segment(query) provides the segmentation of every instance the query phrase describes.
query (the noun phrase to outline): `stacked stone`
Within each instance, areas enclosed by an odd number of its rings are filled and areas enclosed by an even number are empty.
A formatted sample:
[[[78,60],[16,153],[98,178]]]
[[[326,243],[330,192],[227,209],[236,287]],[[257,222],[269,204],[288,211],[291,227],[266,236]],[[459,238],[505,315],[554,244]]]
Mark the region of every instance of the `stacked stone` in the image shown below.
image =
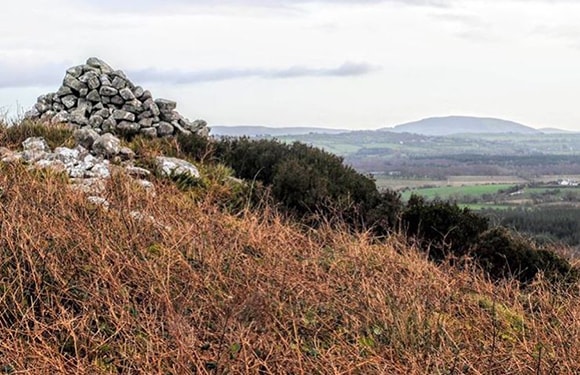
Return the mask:
[[[91,128],[100,133],[108,132],[126,135],[142,134],[152,137],[159,137],[195,133],[205,136],[209,133],[206,122],[202,120],[189,121],[176,111],[176,102],[164,99],[154,99],[151,92],[133,84],[122,71],[112,69],[106,62],[94,57],[87,59],[86,64],[69,68],[66,72],[62,85],[56,93],[41,95],[32,109],[25,114],[27,118],[38,119],[52,123],[68,123],[78,128]]]

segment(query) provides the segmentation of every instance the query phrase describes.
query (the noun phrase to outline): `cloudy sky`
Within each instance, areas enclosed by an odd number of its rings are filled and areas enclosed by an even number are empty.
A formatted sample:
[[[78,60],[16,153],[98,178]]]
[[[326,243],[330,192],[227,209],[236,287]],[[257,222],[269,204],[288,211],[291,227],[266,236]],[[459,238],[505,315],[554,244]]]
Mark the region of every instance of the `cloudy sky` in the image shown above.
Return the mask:
[[[505,118],[535,127],[554,127],[580,131],[580,1],[572,0],[172,0],[19,0],[5,2],[0,13],[0,111],[11,115],[31,107],[38,95],[57,90],[67,67],[83,63],[90,56],[99,56],[115,68],[124,70],[134,82],[152,91],[154,96],[177,100],[180,113],[192,119],[202,118],[214,125],[314,126],[368,129],[384,127],[431,116],[468,115]]]

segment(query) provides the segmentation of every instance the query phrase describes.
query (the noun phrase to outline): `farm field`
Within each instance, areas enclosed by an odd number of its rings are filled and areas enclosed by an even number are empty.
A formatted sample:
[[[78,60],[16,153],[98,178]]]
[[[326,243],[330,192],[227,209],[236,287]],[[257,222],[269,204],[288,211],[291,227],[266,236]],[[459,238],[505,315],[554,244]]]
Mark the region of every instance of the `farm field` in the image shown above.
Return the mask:
[[[378,188],[400,191],[402,200],[407,201],[413,193],[424,197],[428,200],[439,199],[452,201],[460,205],[476,211],[485,210],[499,210],[516,209],[520,207],[534,208],[567,207],[571,208],[580,207],[580,187],[559,185],[558,181],[566,180],[571,181],[580,181],[580,176],[574,175],[547,175],[526,179],[516,176],[452,176],[444,180],[421,178],[416,179],[404,178],[398,176],[374,175]]]
[[[460,200],[467,197],[475,198],[493,195],[511,188],[517,185],[511,184],[487,184],[483,185],[461,186],[444,186],[431,188],[411,189],[407,190],[402,193],[402,198],[407,201],[413,193],[421,195],[428,199],[434,199],[438,198],[444,200]]]

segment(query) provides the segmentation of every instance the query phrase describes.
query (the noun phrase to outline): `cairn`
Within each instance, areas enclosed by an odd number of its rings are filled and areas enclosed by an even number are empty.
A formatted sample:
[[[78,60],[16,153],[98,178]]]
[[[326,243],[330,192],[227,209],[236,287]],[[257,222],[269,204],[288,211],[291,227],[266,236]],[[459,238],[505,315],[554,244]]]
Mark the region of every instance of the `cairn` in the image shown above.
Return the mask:
[[[140,134],[151,137],[162,137],[195,133],[207,137],[209,133],[206,122],[202,120],[190,121],[176,111],[176,102],[165,99],[154,99],[151,92],[133,84],[121,70],[115,70],[102,60],[92,56],[82,65],[72,67],[67,70],[61,86],[57,92],[40,96],[32,109],[25,114],[25,118],[36,119],[53,124],[66,123],[76,128],[90,128],[100,134],[109,133],[130,136]]]

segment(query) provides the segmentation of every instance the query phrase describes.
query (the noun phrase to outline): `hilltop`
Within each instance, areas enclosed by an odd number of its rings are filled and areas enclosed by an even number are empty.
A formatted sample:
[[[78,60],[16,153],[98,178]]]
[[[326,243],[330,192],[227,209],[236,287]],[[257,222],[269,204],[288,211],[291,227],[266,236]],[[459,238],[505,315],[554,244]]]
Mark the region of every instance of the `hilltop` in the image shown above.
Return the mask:
[[[432,136],[444,136],[456,134],[481,133],[482,134],[508,133],[527,134],[540,134],[540,131],[525,125],[510,121],[493,118],[485,118],[462,116],[450,116],[448,117],[434,117],[399,125],[392,128],[383,128],[382,130],[397,132],[402,132],[413,133]]]
[[[349,230],[349,223],[337,221],[309,227],[267,200],[240,204],[249,194],[224,165],[207,163],[185,151],[195,143],[201,157],[208,154],[200,140],[190,135],[172,139],[135,138],[122,143],[133,150],[143,167],[163,153],[195,162],[202,179],[172,179],[156,174],[148,176],[153,190],[143,188],[122,170],[115,171],[102,187],[107,206],[88,200],[85,191],[70,188],[69,178],[56,170],[31,169],[14,162],[0,164],[0,248],[2,252],[0,296],[0,364],[6,373],[66,373],[89,374],[130,373],[206,374],[289,373],[439,374],[463,372],[484,373],[578,373],[580,325],[577,284],[559,290],[541,276],[525,288],[513,279],[491,281],[478,265],[467,260],[460,269],[447,262],[436,264],[427,259],[424,252],[400,232],[380,239],[367,232]],[[2,145],[15,149],[24,137],[42,134],[54,146],[70,144],[70,134],[61,128],[22,127],[3,129],[0,135]]]

